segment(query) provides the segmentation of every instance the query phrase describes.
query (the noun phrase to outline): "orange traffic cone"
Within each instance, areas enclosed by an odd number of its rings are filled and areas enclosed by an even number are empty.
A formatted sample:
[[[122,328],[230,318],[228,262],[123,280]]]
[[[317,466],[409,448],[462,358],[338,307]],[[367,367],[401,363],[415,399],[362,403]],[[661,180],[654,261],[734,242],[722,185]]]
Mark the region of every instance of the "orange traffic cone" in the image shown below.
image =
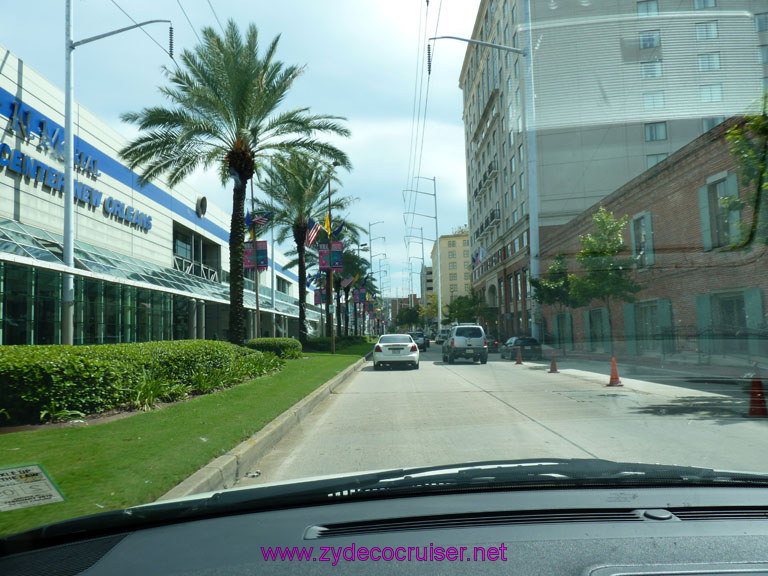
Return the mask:
[[[751,394],[749,414],[750,417],[768,417],[768,412],[766,405],[765,395],[762,384],[762,383],[756,371],[753,376],[751,387]]]
[[[610,379],[608,386],[623,386],[619,377],[615,357],[612,357],[612,361]]]
[[[554,350],[552,356],[550,369],[548,373],[559,373],[557,369]]]
[[[521,347],[517,347],[517,349],[518,351],[516,364],[523,364],[522,360]]]

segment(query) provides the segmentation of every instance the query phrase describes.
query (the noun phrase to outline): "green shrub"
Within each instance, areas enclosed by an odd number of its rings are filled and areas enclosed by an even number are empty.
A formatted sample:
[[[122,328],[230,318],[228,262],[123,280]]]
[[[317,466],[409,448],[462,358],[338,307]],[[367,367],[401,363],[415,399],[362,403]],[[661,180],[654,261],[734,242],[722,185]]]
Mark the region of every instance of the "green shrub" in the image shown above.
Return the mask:
[[[309,339],[305,348],[309,351],[318,352],[330,352],[331,347],[330,346],[331,342],[330,337],[318,337]],[[337,351],[343,350],[352,345],[363,343],[367,343],[367,338],[362,336],[335,336],[335,347]]]
[[[88,346],[0,346],[0,414],[7,415],[2,424],[30,423],[43,419],[61,419],[69,413],[93,414],[118,408],[133,407],[148,410],[158,402],[179,400],[191,393],[205,393],[268,373],[281,367],[283,362],[273,354],[268,354],[220,341],[193,340]]]
[[[291,338],[258,338],[247,341],[246,345],[248,348],[265,352],[271,352],[281,358],[293,358],[300,357],[302,352],[302,346],[298,339]]]

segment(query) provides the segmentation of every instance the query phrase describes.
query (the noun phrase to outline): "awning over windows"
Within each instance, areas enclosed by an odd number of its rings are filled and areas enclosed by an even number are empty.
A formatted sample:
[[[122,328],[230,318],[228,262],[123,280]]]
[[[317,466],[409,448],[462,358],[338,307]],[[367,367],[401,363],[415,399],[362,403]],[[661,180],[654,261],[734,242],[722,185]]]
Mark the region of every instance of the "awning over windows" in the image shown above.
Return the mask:
[[[224,304],[229,304],[229,285],[220,283],[171,268],[165,267],[76,240],[74,254],[75,268],[85,276],[97,276],[116,283],[141,285],[148,288]],[[0,217],[0,259],[33,265],[63,272],[63,236],[42,229],[5,218]],[[298,300],[276,293],[274,312],[298,318]],[[259,310],[272,313],[271,290],[260,290]],[[244,304],[246,308],[256,309],[256,295],[254,291],[244,290]],[[307,315],[308,320],[318,320],[320,315],[308,306]]]

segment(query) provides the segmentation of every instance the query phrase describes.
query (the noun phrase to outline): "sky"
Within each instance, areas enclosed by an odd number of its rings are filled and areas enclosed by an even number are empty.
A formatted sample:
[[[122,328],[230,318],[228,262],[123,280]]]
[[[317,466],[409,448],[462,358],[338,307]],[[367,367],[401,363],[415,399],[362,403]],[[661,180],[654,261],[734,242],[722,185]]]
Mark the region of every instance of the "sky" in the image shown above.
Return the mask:
[[[406,296],[411,286],[419,294],[419,277],[408,270],[420,270],[422,249],[418,238],[406,248],[403,191],[416,189],[431,193],[433,186],[426,178],[436,178],[439,234],[447,234],[467,223],[462,98],[458,80],[467,44],[450,40],[434,42],[431,76],[426,71],[423,38],[437,35],[470,36],[480,0],[247,0],[74,0],[74,41],[127,26],[152,19],[171,19],[174,29],[174,54],[195,47],[202,27],[219,28],[233,17],[243,31],[251,22],[257,26],[263,47],[280,34],[277,57],[285,63],[306,66],[283,104],[283,108],[310,107],[311,112],[345,117],[352,137],[334,142],[350,155],[352,171],[339,173],[341,191],[355,199],[348,218],[367,229],[370,222],[384,221],[371,227],[373,241],[374,269],[382,268],[380,284],[387,296]],[[137,135],[135,127],[121,123],[120,114],[166,103],[157,87],[164,84],[161,66],[174,66],[167,54],[169,28],[161,23],[138,29],[78,47],[74,58],[75,99],[127,138]],[[27,0],[0,19],[0,43],[59,88],[64,89],[64,28],[65,6],[64,0]],[[223,188],[216,173],[197,172],[186,181],[223,209],[231,211],[231,185]],[[412,235],[425,237],[424,254],[428,265],[435,234],[435,218],[411,216]],[[409,193],[416,201],[409,211],[434,216],[434,200],[430,195]]]

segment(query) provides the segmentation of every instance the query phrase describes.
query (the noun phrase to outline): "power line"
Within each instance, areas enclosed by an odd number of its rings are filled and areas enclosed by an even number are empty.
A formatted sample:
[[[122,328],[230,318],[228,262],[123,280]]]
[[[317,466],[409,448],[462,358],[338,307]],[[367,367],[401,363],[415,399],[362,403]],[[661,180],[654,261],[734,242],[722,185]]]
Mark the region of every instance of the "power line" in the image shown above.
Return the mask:
[[[173,60],[173,55],[167,50],[150,35],[142,26],[138,28],[149,38],[167,55]],[[130,16],[123,8],[119,6],[115,0],[111,0],[112,3],[127,17],[136,25],[140,24]]]
[[[208,0],[208,4],[221,30],[223,35],[225,35],[225,32],[223,27],[212,5],[210,0]]]
[[[183,7],[181,3],[181,0],[177,0],[177,2],[180,8],[186,19],[193,31],[193,32],[197,38],[198,42],[202,44],[202,42],[196,30],[186,12]]]

